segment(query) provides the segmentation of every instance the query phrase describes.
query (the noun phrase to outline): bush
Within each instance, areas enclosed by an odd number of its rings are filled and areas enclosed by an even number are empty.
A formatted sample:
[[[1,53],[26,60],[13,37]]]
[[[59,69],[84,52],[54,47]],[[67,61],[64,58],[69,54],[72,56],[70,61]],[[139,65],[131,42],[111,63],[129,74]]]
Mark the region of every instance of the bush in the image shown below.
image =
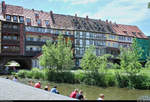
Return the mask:
[[[25,77],[30,78],[34,77],[33,76],[33,75],[32,71],[27,71]]]
[[[26,74],[27,74],[27,70],[19,70],[18,75],[18,77],[25,78]]]
[[[44,79],[44,75],[43,74],[45,73],[41,72],[43,71],[38,68],[32,68],[31,72],[32,72],[34,80],[35,79]]]
[[[128,87],[129,80],[127,76],[120,73],[115,73],[115,76],[117,81],[116,85],[117,83],[117,86],[123,88],[124,87]]]
[[[85,77],[85,73],[80,70],[79,70],[74,73],[75,83],[82,83],[86,76]]]

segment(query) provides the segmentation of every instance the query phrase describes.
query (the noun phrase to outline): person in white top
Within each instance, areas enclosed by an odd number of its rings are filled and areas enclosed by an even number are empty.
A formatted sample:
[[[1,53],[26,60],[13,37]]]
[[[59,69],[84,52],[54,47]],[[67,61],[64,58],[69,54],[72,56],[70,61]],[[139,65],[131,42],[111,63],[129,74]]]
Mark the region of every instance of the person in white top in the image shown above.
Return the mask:
[[[96,100],[104,100],[104,94],[100,94],[98,99]]]
[[[13,79],[13,81],[17,82],[18,80],[19,79],[15,76]]]

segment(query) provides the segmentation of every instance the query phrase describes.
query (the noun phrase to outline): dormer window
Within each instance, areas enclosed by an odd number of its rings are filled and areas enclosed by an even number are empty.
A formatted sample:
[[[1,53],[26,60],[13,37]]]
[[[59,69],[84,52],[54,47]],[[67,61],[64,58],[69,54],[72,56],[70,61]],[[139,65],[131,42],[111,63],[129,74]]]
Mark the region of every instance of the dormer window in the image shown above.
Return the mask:
[[[38,18],[37,23],[40,27],[41,25],[41,20],[39,19]]]
[[[19,19],[21,24],[22,23],[24,22],[24,17],[20,16]]]
[[[7,21],[11,21],[11,16],[10,15],[6,15],[6,19]]]
[[[39,17],[39,14],[35,13],[35,17]]]
[[[123,31],[123,32],[127,34],[127,31]]]
[[[50,25],[48,20],[45,20],[46,27],[47,26],[49,26]]]
[[[133,32],[131,33],[135,35],[136,33],[137,32]]]
[[[28,18],[26,19],[27,25],[31,25],[31,20],[32,19]]]
[[[13,16],[13,20],[14,22],[18,22],[18,17],[17,16]]]

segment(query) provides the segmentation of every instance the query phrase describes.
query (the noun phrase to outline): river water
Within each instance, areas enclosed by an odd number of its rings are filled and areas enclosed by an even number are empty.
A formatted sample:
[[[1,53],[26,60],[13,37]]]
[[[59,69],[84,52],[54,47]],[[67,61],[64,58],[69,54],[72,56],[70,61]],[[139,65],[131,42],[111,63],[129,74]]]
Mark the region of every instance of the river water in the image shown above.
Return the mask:
[[[105,88],[93,86],[86,85],[76,84],[73,85],[69,84],[58,84],[57,87],[58,85],[58,90],[59,90],[61,94],[69,96],[69,95],[71,92],[72,91],[76,88],[83,90],[84,93],[83,93],[89,101],[90,100],[96,100],[101,92],[102,93],[106,96],[105,97],[104,96],[105,100],[136,100],[142,96],[149,96],[149,100],[150,98],[150,90],[138,90],[136,89],[132,90],[134,89],[130,90],[132,89],[123,88],[111,87]]]

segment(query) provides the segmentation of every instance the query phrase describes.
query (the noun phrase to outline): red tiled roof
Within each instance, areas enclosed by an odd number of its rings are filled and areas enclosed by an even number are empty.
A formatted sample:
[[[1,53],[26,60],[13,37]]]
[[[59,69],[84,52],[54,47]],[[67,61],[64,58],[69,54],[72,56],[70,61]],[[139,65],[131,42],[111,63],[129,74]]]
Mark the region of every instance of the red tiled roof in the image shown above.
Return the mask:
[[[51,28],[62,29],[80,30],[92,31],[96,32],[113,33],[117,33],[119,35],[129,36],[141,38],[148,38],[143,34],[145,33],[141,32],[137,26],[126,25],[120,24],[111,24],[100,20],[85,18],[75,16],[63,15],[59,14],[55,14],[51,12],[47,12],[39,11],[35,10],[25,9],[24,8],[20,6],[6,5],[6,14],[22,16],[24,16],[24,19],[29,18],[31,19],[31,25],[34,26],[38,26],[36,16],[35,18],[35,13],[39,14],[39,18],[42,22],[41,28],[42,27],[46,27],[45,20],[48,20]],[[0,3],[0,18],[1,20],[4,19],[1,15],[2,15],[1,10],[2,8]],[[136,34],[135,35],[131,32],[136,32]],[[123,32],[126,31],[127,31],[127,33]],[[25,24],[26,25],[27,25],[26,21]],[[137,34],[140,33],[142,34]]]
[[[23,9],[24,11],[23,7],[19,6],[7,5],[6,6],[6,14],[14,15],[18,15],[23,16]]]
[[[144,35],[144,33],[137,26],[132,26],[133,25],[113,24],[112,28],[113,27],[113,29],[116,31],[117,34],[119,35],[124,35],[124,36],[132,36],[132,37],[137,37],[137,38],[147,38],[147,36]],[[135,32],[135,34],[133,34]],[[126,31],[126,32],[123,31]],[[127,32],[127,33],[126,33]]]

